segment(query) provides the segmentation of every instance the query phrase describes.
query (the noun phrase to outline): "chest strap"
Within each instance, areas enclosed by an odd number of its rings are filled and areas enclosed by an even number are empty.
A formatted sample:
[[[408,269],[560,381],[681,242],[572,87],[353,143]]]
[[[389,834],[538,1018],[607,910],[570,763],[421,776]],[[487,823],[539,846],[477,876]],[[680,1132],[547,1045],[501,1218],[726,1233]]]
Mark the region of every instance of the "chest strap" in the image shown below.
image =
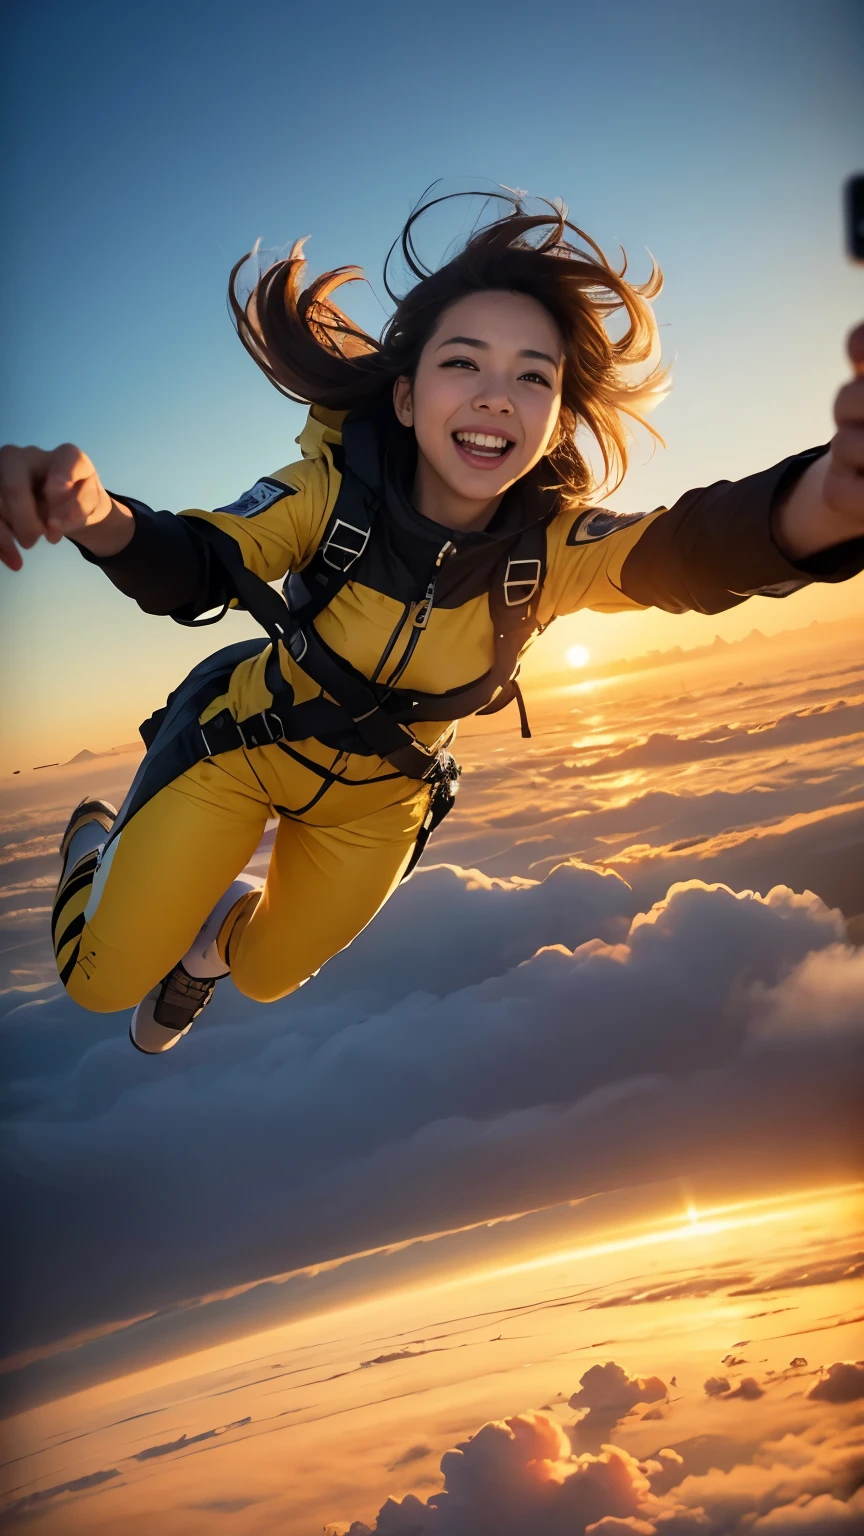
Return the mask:
[[[418,741],[411,730],[412,723],[448,721],[481,712],[494,713],[517,697],[524,733],[530,734],[516,679],[519,653],[539,628],[536,617],[545,568],[547,518],[524,530],[495,573],[489,595],[495,649],[492,667],[478,679],[444,693],[429,694],[370,682],[325,643],[311,622],[310,609],[320,612],[349,579],[350,565],[335,573],[324,602],[300,606],[297,615],[275,590],[244,566],[238,545],[226,532],[202,520],[198,525],[226,572],[239,601],[266,630],[275,648],[281,643],[304,672],[329,696],[297,705],[289,684],[275,690],[272,707],[238,723],[226,709],[203,727],[207,755],[244,746],[268,745],[275,741],[340,736],[358,738],[362,750],[382,758],[407,777],[425,780],[435,772],[439,753]]]

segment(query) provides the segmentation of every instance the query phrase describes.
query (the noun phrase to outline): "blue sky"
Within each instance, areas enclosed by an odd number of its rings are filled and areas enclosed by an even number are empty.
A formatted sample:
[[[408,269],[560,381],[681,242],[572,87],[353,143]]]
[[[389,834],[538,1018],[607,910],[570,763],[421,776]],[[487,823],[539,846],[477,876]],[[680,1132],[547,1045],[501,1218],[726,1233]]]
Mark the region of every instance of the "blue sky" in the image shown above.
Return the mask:
[[[17,10],[6,46],[9,225],[2,296],[8,357],[2,402],[3,440],[80,443],[111,487],[172,508],[229,501],[259,476],[291,460],[303,410],[280,399],[245,356],[228,323],[224,296],[229,265],[259,238],[272,250],[305,233],[315,268],[355,261],[366,267],[379,295],[383,255],[415,200],[436,177],[448,187],[499,182],[566,199],[573,217],[606,246],[623,243],[640,275],[648,246],[664,266],[668,287],[658,306],[665,350],[675,364],[675,393],[656,420],[670,447],[636,472],[617,502],[664,501],[706,478],[749,472],[828,435],[831,394],[843,375],[842,338],[864,301],[861,274],[845,266],[840,249],[839,185],[860,154],[862,27],[853,4],[774,0],[709,7],[675,3],[602,5],[546,0],[535,4],[331,5],[320,9],[262,0],[247,11],[226,4],[62,5],[39,1]],[[126,710],[110,718],[121,739],[212,640],[139,615],[67,547],[34,551],[21,577],[0,573],[8,628],[26,655],[12,687],[22,753],[52,751],[46,712],[64,744],[79,714],[83,735],[98,733],[104,699],[122,689]],[[356,317],[377,330],[385,314],[374,295],[360,292]],[[83,708],[73,683],[83,673],[94,687]]]

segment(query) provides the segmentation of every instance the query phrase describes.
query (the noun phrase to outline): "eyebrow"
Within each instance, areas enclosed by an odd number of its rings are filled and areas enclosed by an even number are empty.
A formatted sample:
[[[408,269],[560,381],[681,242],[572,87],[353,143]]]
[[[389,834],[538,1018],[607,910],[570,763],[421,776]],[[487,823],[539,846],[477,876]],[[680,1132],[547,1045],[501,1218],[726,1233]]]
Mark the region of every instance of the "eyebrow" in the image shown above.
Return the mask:
[[[458,343],[472,346],[483,349],[489,350],[490,344],[480,339],[458,335],[441,342],[436,350],[439,350],[445,346]],[[548,361],[556,370],[560,362],[548,354],[532,349],[521,349],[517,356]]]

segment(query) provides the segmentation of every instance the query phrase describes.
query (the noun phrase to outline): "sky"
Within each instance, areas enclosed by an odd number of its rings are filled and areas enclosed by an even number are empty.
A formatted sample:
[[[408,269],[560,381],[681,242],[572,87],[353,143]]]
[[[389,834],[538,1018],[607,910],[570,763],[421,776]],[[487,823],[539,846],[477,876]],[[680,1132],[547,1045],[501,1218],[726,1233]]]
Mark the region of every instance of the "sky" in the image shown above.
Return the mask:
[[[221,504],[293,457],[303,409],[280,398],[241,350],[226,315],[228,268],[258,239],[274,254],[304,234],[316,269],[354,261],[366,267],[373,289],[356,291],[356,318],[376,330],[386,318],[380,276],[386,250],[425,187],[440,178],[446,189],[503,184],[566,200],[573,218],[610,250],[622,243],[641,277],[651,250],[667,274],[657,313],[676,388],[655,419],[669,446],[653,454],[643,438],[616,506],[655,506],[708,479],[745,474],[829,436],[831,397],[844,377],[843,337],[862,310],[862,278],[841,256],[840,186],[859,154],[862,29],[855,5],[837,0],[817,8],[792,0],[702,8],[670,0],[648,7],[625,0],[611,8],[545,0],[540,12],[507,0],[493,15],[473,4],[351,6],[337,0],[318,21],[294,5],[263,0],[247,18],[227,4],[152,4],[141,14],[87,1],[73,8],[38,1],[7,16],[6,168],[2,303],[6,356],[0,417],[4,441],[82,445],[110,488],[171,509]],[[132,740],[138,724],[217,638],[142,615],[66,546],[31,551],[22,576],[1,571],[4,640],[17,659],[5,683],[6,742],[0,773]],[[808,622],[864,609],[861,579],[840,589],[814,589],[781,604],[762,598],[717,621],[660,614],[562,621],[543,642],[548,664],[576,640],[601,657]],[[432,259],[463,229],[455,222],[429,232]],[[247,631],[237,617],[217,634],[221,644]]]
[[[0,785],[0,1020],[3,1228],[13,1250],[0,1351],[0,1508],[4,1519],[64,1536],[104,1531],[369,1536],[855,1536],[864,1514],[853,1483],[862,1452],[860,1104],[864,990],[864,578],[717,615],[574,615],[544,634],[526,670],[531,741],[506,714],[471,723],[460,735],[460,794],[416,872],[354,943],[292,997],[260,1007],[222,981],[206,1014],[167,1057],[146,1059],[128,1045],[128,1015],[88,1015],[63,993],[52,962],[49,921],[62,827],[84,794],[122,801],[141,749],[114,753],[197,657],[250,631],[243,617],[200,635],[145,617],[67,547],[32,551],[20,576],[0,572],[6,679]],[[841,256],[839,187],[860,148],[861,25],[851,4],[515,4],[298,8],[286,5],[56,6],[36,2],[8,23],[6,203],[3,438],[84,446],[113,490],[172,508],[219,505],[291,459],[304,412],[274,393],[233,337],[224,302],[229,265],[259,238],[273,252],[307,233],[313,265],[365,264],[378,294],[385,250],[424,187],[504,183],[568,201],[574,219],[609,248],[621,241],[641,277],[651,250],[668,276],[657,310],[675,389],[655,419],[669,446],[654,453],[642,437],[616,507],[652,507],[714,477],[743,475],[829,436],[831,395],[844,377],[843,338],[862,310],[862,277]],[[373,293],[357,290],[356,317],[375,328],[385,315]],[[105,755],[32,773],[85,747]],[[272,826],[249,867],[266,873]]]

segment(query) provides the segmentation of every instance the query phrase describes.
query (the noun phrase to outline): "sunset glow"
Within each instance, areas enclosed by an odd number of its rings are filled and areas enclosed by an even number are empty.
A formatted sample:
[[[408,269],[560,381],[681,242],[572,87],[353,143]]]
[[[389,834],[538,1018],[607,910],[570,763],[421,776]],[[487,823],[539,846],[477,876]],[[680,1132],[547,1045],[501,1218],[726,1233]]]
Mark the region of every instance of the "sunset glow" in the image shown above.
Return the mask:
[[[565,661],[571,667],[577,669],[584,667],[590,662],[590,651],[583,645],[577,644],[568,648],[565,654]]]
[[[255,1293],[236,1299],[251,1326],[231,1340],[102,1381],[22,1413],[9,1426],[11,1450],[6,1506],[23,1515],[37,1497],[44,1530],[52,1536],[110,1536],[121,1528],[196,1534],[194,1510],[232,1510],[236,1536],[276,1529],[295,1536],[317,1529],[344,1536],[353,1517],[370,1523],[385,1498],[435,1497],[441,1453],[517,1412],[560,1449],[556,1481],[578,1475],[576,1457],[599,1453],[601,1440],[645,1464],[664,1446],[680,1501],[710,1502],[713,1485],[687,1462],[689,1442],[756,1425],[794,1450],[805,1479],[810,1435],[843,1453],[844,1425],[823,1386],[836,1361],[861,1359],[860,1295],[853,1271],[862,1220],[861,1183],[713,1202],[676,1202],[674,1184],[626,1195],[626,1222],[620,1194],[524,1215],[461,1235],[451,1274],[423,1284],[421,1268],[440,1265],[451,1233],[393,1255],[372,1295],[328,1304],[328,1276],[309,1276],[298,1316],[285,1287],[282,1322],[260,1331]],[[520,1261],[544,1231],[546,1249]],[[489,1264],[491,1241],[504,1262]],[[367,1261],[346,1259],[348,1273]]]

